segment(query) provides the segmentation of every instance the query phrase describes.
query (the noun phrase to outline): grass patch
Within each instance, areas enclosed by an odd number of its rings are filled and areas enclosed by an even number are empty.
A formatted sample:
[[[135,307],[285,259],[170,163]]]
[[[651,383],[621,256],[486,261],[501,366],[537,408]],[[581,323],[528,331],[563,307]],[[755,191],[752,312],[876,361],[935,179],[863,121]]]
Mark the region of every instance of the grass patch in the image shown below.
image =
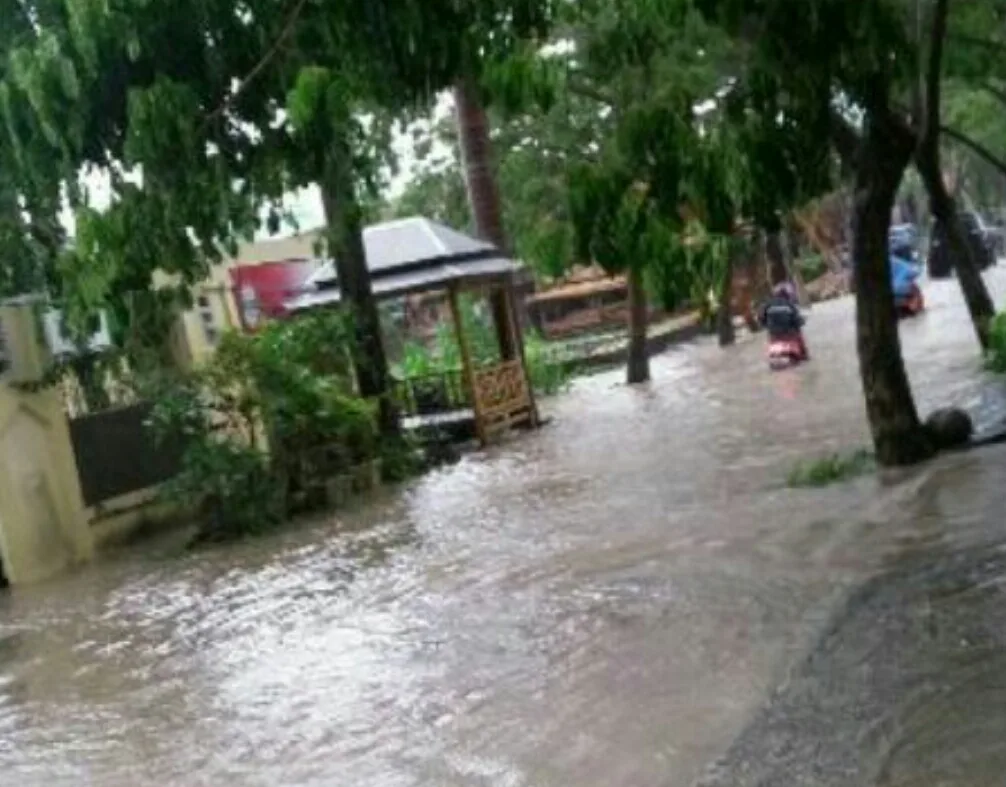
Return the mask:
[[[798,463],[790,472],[787,483],[790,488],[816,488],[846,481],[873,471],[876,467],[874,454],[864,448],[849,454],[833,454],[811,461]]]

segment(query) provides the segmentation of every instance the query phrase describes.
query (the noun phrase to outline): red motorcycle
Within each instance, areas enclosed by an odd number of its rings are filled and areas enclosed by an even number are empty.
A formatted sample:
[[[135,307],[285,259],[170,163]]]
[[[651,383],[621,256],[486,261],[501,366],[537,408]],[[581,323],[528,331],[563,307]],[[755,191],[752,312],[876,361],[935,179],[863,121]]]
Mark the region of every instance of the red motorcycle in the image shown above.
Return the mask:
[[[802,337],[798,335],[792,335],[771,339],[768,346],[768,355],[769,365],[772,370],[779,370],[791,367],[808,360],[809,357],[805,343]]]
[[[898,318],[901,319],[918,315],[925,309],[925,301],[921,290],[916,284],[906,298],[895,299],[895,305]]]

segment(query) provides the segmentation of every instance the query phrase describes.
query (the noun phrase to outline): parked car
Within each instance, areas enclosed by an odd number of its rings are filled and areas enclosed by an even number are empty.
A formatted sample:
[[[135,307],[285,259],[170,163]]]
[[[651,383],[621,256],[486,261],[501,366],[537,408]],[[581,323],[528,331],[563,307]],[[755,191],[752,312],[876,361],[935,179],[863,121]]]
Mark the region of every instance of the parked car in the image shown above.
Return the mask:
[[[997,233],[988,229],[978,214],[973,211],[960,211],[958,217],[973,256],[982,271],[996,263]],[[934,226],[930,242],[928,269],[931,278],[946,278],[952,275],[953,266],[945,230],[941,223],[937,222]]]

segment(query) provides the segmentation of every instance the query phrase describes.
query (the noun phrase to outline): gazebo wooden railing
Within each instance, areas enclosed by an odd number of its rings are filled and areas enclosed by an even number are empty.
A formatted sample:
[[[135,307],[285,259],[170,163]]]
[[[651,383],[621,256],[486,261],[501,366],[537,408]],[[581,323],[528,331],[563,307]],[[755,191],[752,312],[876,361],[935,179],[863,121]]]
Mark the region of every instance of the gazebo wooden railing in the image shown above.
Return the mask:
[[[500,429],[508,427],[517,415],[516,421],[525,420],[530,406],[530,398],[522,366],[518,359],[473,368],[474,388],[480,414],[491,432],[495,426]],[[472,394],[465,382],[465,371],[461,368],[442,372],[396,379],[393,385],[393,397],[402,417],[414,417],[443,415],[461,410],[476,410]]]
[[[459,303],[459,287],[453,282],[448,288],[448,296],[461,354],[464,377],[471,395],[477,436],[484,446],[512,427],[521,424],[537,427],[539,422],[537,410],[526,370],[522,337],[513,302],[513,289],[507,281],[502,288],[505,304],[506,324],[496,326],[499,332],[508,332],[518,352],[517,358],[503,359],[500,363],[479,367],[474,366]]]
[[[463,369],[459,368],[442,372],[398,379],[393,384],[393,396],[396,404],[402,416],[422,416],[440,414],[472,407],[471,395],[465,383]]]
[[[535,427],[539,423],[533,393],[529,385],[524,359],[523,339],[515,308],[514,277],[522,268],[489,242],[471,238],[423,217],[411,217],[365,228],[363,240],[375,298],[382,299],[433,291],[447,292],[461,356],[461,368],[430,376],[394,381],[392,392],[404,420],[446,422],[453,419],[474,422],[475,434],[484,445],[511,427],[521,425]],[[459,303],[461,290],[493,295],[502,307],[493,311],[502,362],[484,366],[474,366]],[[284,304],[290,312],[337,306],[341,299],[335,265],[328,262],[310,280],[312,289]]]
[[[515,426],[522,424],[537,426],[537,413],[522,358],[518,358],[475,370],[473,374],[474,407],[477,426],[481,441],[488,442]]]
[[[476,366],[472,360],[458,302],[458,288],[449,287],[449,296],[462,358],[462,368],[395,380],[391,391],[402,416],[423,423],[426,419],[466,412],[474,419],[477,437],[485,444],[514,426],[537,423],[537,416],[522,357]],[[511,318],[509,325],[502,326],[504,330],[515,331],[515,342],[520,348],[520,337]]]

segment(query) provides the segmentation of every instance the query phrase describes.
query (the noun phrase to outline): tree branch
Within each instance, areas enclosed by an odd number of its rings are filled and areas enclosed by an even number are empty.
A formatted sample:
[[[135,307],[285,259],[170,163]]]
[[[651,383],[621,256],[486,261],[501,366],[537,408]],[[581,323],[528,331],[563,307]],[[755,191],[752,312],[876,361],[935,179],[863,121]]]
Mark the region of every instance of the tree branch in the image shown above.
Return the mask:
[[[861,135],[849,120],[842,115],[839,111],[832,109],[831,114],[831,133],[832,141],[844,168],[850,169],[854,166],[861,144]]]
[[[980,143],[957,129],[945,125],[940,127],[941,134],[953,140],[962,145],[995,169],[1006,178],[1006,162],[999,158]]]
[[[616,107],[616,101],[613,97],[609,96],[603,91],[589,84],[585,80],[580,79],[571,74],[567,82],[567,86],[570,92],[574,94],[594,101],[605,105],[612,108]]]
[[[941,84],[942,63],[949,11],[949,0],[936,0],[932,21],[930,40],[930,49],[925,81],[925,115],[923,121],[920,146],[938,146],[940,121]]]
[[[240,80],[236,89],[225,98],[223,102],[206,117],[204,125],[208,125],[225,113],[226,111],[237,99],[264,71],[278,54],[287,40],[293,32],[300,16],[308,0],[297,0],[296,4],[287,18],[282,29],[270,48],[248,73]]]
[[[1006,42],[1003,42],[959,32],[948,32],[946,36],[949,40],[988,50],[993,54],[1002,55],[1006,52]]]
[[[981,83],[980,87],[995,98],[1005,105],[1006,105],[1006,90],[986,81],[986,82]]]

